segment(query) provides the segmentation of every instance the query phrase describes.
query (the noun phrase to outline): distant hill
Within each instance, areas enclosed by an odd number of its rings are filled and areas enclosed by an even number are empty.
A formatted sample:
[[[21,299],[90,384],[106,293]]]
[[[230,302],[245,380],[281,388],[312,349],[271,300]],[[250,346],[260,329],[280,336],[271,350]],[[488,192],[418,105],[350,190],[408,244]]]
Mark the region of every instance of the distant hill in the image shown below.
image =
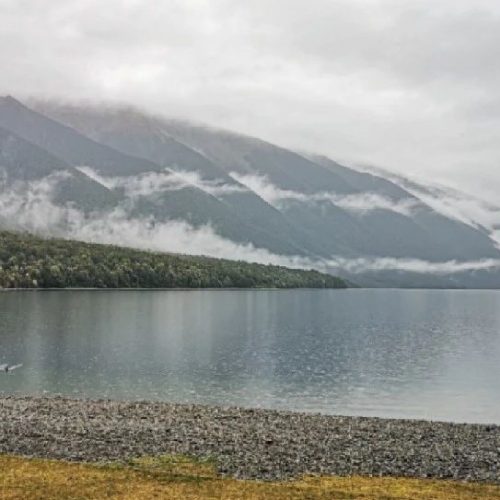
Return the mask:
[[[92,244],[58,239],[45,239],[26,234],[0,231],[0,288],[65,288],[69,287],[122,288],[220,288],[224,287],[255,288],[346,288],[344,280],[315,271],[295,270],[282,267],[210,258],[148,252],[107,245]]]
[[[63,105],[55,102],[32,102],[27,106],[11,97],[0,98],[0,127],[14,138],[18,154],[30,167],[24,196],[28,205],[42,196],[32,185],[33,179],[49,179],[54,186],[51,201],[53,210],[65,209],[60,215],[59,230],[50,234],[108,242],[117,241],[144,248],[150,237],[155,240],[154,248],[178,248],[171,240],[170,223],[185,224],[185,239],[182,250],[188,253],[205,251],[199,234],[212,237],[211,255],[296,265],[311,266],[337,274],[365,286],[500,287],[499,220],[487,218],[488,224],[477,223],[460,215],[451,195],[446,206],[438,200],[444,192],[378,172],[365,172],[342,165],[325,156],[299,153],[256,138],[187,122],[155,116],[128,107]],[[0,205],[10,202],[12,181],[26,175],[8,158],[12,147],[7,139],[0,142],[0,153],[5,159],[5,177],[0,197]],[[148,230],[126,238],[119,237],[129,231],[127,222]],[[72,189],[60,187],[63,177],[72,179]],[[22,219],[14,214],[9,217],[9,227]],[[20,199],[23,195],[20,186],[16,184]],[[67,172],[59,179],[56,172]],[[34,222],[27,229],[37,229]],[[165,237],[155,239],[163,231]]]

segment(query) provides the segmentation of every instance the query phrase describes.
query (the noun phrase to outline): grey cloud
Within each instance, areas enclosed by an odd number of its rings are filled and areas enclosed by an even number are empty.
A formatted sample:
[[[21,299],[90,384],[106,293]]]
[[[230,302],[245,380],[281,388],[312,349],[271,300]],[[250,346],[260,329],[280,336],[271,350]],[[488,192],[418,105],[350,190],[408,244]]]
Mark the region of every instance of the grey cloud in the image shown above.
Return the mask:
[[[128,102],[158,113],[189,118],[263,137],[285,146],[324,153],[344,161],[380,163],[397,172],[417,175],[470,190],[493,201],[500,188],[499,158],[500,100],[497,89],[500,85],[500,4],[487,0],[404,0],[287,0],[240,2],[225,0],[174,0],[169,2],[73,0],[0,0],[0,62],[2,69],[0,92],[24,97],[32,95]]]

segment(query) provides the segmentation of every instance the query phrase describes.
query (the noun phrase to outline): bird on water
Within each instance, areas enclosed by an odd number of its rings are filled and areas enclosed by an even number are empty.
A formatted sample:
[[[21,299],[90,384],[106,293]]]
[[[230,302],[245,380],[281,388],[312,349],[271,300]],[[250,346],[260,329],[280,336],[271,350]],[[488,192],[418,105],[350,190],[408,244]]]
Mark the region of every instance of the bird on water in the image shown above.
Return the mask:
[[[23,366],[22,364],[11,365],[5,364],[0,364],[0,371],[7,373],[12,371]]]

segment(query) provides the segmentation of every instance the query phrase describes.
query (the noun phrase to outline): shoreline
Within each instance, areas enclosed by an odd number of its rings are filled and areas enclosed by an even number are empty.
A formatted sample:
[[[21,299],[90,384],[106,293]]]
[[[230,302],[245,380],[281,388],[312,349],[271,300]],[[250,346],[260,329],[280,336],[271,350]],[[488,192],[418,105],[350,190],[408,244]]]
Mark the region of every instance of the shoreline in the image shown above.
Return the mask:
[[[0,292],[17,292],[24,291],[35,292],[58,291],[101,291],[105,292],[120,291],[287,291],[310,290],[319,290],[323,291],[328,290],[341,290],[343,291],[357,288],[326,288],[304,287],[287,288],[279,287],[233,287],[211,287],[205,288],[183,287],[151,288],[134,288],[130,287],[110,288],[89,287],[45,288],[0,288]]]
[[[394,291],[438,291],[461,292],[500,292],[500,288],[449,288],[435,287],[431,288],[411,287],[365,287],[351,284],[343,288],[337,287],[324,288],[316,287],[291,287],[287,288],[283,287],[206,287],[202,288],[188,287],[169,287],[163,288],[141,287],[134,288],[130,287],[104,288],[106,287],[68,287],[64,288],[58,287],[32,288],[6,288],[0,287],[0,292],[12,292],[27,291],[34,292],[57,291],[102,291],[106,292],[117,291],[289,291],[312,290],[325,291],[329,290],[344,291],[356,290],[367,291],[375,291],[379,290]]]
[[[418,420],[398,420],[369,417],[332,416],[271,410],[234,408],[153,402],[128,402],[104,400],[81,400],[57,397],[0,396],[0,452],[24,456],[88,462],[125,461],[138,457],[177,454],[214,459],[219,473],[239,478],[274,480],[294,479],[303,475],[378,476],[449,479],[500,484],[500,425],[455,423]]]

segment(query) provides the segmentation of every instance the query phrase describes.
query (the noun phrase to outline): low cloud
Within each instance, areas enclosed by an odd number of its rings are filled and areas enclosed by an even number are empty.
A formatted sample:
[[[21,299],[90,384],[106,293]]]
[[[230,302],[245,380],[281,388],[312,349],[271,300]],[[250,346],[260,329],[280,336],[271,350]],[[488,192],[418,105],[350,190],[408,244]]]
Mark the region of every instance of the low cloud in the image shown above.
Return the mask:
[[[387,210],[409,216],[421,205],[417,200],[411,198],[400,200],[393,200],[387,197],[371,192],[348,194],[350,195],[342,195],[332,192],[318,192],[310,194],[306,194],[295,191],[282,189],[271,183],[269,179],[265,176],[253,175],[243,175],[232,171],[230,175],[241,184],[245,185],[266,201],[277,208],[283,208],[286,203],[290,201],[297,201],[306,203],[325,202],[329,202],[345,210],[356,213],[361,214],[376,210]]]
[[[384,170],[372,169],[366,169],[378,174],[382,171],[384,176],[417,198],[437,212],[445,216],[456,220],[477,229],[482,229],[487,231],[499,249],[500,247],[500,207],[475,197],[453,189],[437,186],[428,185],[424,186],[418,183],[390,173]]]
[[[72,175],[67,171],[61,171],[38,180],[9,182],[5,171],[0,186],[0,220],[3,226],[38,232],[56,231],[66,226],[69,220],[84,218],[82,213],[70,205],[63,208],[53,203],[54,191],[59,183]]]
[[[86,214],[71,204],[60,206],[54,202],[54,193],[60,181],[72,174],[67,173],[55,174],[36,181],[16,181],[0,190],[0,221],[3,227],[27,231],[39,234],[62,237],[90,242],[114,244],[149,250],[199,255],[280,265],[297,268],[312,267],[310,261],[301,257],[289,257],[274,254],[263,248],[257,248],[250,244],[239,244],[219,236],[210,225],[194,227],[182,220],[173,220],[162,223],[156,223],[152,217],[130,218],[126,206],[119,206],[109,211]]]
[[[211,180],[203,179],[198,172],[178,170],[174,170],[167,168],[160,172],[149,172],[135,176],[112,176],[114,177],[100,175],[96,170],[86,166],[80,166],[78,170],[109,189],[120,189],[124,191],[125,195],[131,198],[135,198],[165,191],[172,191],[195,187],[213,196],[218,197],[228,194],[247,191],[246,187],[236,184],[229,184],[221,180]]]
[[[173,220],[157,224],[152,217],[130,218],[126,206],[119,206],[109,211],[86,214],[71,204],[60,206],[53,201],[54,192],[60,182],[70,176],[70,172],[61,172],[36,181],[17,181],[0,187],[0,221],[3,227],[25,230],[35,233],[91,242],[114,244],[142,249],[185,254],[203,255],[234,260],[240,260],[298,268],[315,269],[326,272],[342,271],[355,274],[383,271],[402,271],[427,274],[442,275],[475,271],[494,271],[500,269],[500,259],[491,259],[463,262],[455,261],[433,262],[417,259],[362,257],[352,259],[336,256],[329,259],[317,259],[301,256],[289,256],[275,254],[264,248],[257,248],[251,244],[240,244],[223,238],[209,225],[194,227],[182,220]]]
[[[383,210],[392,211],[404,215],[409,216],[421,206],[418,201],[410,198],[401,200],[394,201],[389,198],[370,192],[343,196],[335,196],[331,198],[332,203],[346,210],[356,212],[368,212],[374,210]]]
[[[343,270],[352,273],[357,274],[369,272],[388,271],[401,271],[426,274],[443,275],[453,274],[474,271],[490,271],[500,269],[500,259],[483,259],[472,261],[461,261],[453,260],[441,262],[434,262],[418,259],[405,259],[385,257],[381,258],[370,258],[364,257],[360,258],[348,259],[340,257],[336,257],[327,261],[327,266],[331,269]]]
[[[279,206],[281,201],[290,200],[296,200],[306,202],[310,200],[310,196],[302,193],[290,190],[285,190],[278,187],[271,183],[267,176],[251,175],[243,175],[236,172],[232,172],[228,174],[238,182],[246,186],[262,198],[267,202],[274,206]]]

